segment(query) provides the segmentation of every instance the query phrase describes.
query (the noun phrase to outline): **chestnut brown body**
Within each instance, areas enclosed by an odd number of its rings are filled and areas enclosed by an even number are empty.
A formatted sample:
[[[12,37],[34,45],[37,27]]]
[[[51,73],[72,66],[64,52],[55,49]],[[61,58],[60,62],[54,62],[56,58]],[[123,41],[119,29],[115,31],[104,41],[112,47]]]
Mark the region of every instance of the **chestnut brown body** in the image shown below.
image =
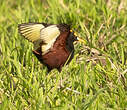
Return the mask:
[[[38,60],[46,66],[47,66],[48,70],[49,73],[52,69],[54,69],[55,68],[59,70],[57,71],[61,71],[61,69],[64,65],[65,63],[68,64],[72,59],[74,55],[74,47],[73,42],[77,40],[77,38],[71,30],[70,32],[70,26],[69,26],[65,24],[60,24],[55,26],[59,29],[59,32],[56,32],[60,34],[58,36],[55,40],[55,41],[49,49],[43,54],[43,50],[42,46],[47,44],[46,43],[45,40],[41,39],[43,40],[40,42],[38,47],[36,48],[38,49],[33,50],[34,55],[36,56]],[[35,39],[33,35],[32,38],[30,33],[30,36],[28,32],[28,34],[24,34],[23,32],[27,32],[28,31],[23,31],[27,29],[29,31],[30,26],[26,26],[26,28],[23,23],[23,27],[21,24],[21,28],[22,28],[24,29],[20,29],[20,27],[19,27],[21,34],[25,35],[23,36],[27,35],[27,39],[29,40],[30,38],[30,40],[34,38]],[[45,28],[51,25],[47,25],[43,23],[43,24],[45,27]],[[37,43],[36,42],[38,39],[35,41],[33,41],[33,43]],[[36,32],[34,31],[30,31],[34,33]],[[37,25],[35,28],[37,27],[38,29]],[[53,34],[54,35],[55,31]],[[51,42],[53,41],[48,41]],[[58,31],[57,29],[56,31]],[[33,27],[32,28],[33,30]],[[47,34],[48,36],[48,33]]]

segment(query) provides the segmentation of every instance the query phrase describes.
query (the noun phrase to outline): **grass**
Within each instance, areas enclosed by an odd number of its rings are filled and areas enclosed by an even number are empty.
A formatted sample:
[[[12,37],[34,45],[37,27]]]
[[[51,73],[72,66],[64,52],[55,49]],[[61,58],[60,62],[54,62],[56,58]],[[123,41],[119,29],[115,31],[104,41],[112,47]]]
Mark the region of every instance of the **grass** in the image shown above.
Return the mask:
[[[127,110],[127,1],[125,0],[69,0],[71,1],[65,0],[24,0],[26,1],[18,0],[5,0],[0,2],[0,110],[20,110],[51,109],[56,110],[60,109],[67,110],[73,109],[80,110],[106,110]],[[32,53],[33,45],[25,39],[18,34],[17,25],[26,22],[43,22],[56,24],[57,23],[66,23],[72,25],[72,29],[76,31],[80,37],[86,40],[86,45],[79,43],[75,44],[75,56],[71,63],[63,68],[61,73],[54,69],[50,74],[47,74],[47,68],[41,64]],[[62,80],[62,88],[60,86]]]

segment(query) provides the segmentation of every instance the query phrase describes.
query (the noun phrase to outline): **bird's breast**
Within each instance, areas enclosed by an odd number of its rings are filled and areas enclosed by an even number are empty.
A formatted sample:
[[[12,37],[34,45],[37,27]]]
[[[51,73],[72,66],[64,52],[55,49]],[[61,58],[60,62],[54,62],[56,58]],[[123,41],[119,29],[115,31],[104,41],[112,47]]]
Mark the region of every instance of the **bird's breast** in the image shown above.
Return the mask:
[[[68,58],[70,54],[71,53],[67,51],[63,48],[64,49],[58,49],[54,51],[51,51],[42,56],[43,62],[44,63],[48,65],[53,68],[57,68],[61,66],[62,65],[64,65]]]

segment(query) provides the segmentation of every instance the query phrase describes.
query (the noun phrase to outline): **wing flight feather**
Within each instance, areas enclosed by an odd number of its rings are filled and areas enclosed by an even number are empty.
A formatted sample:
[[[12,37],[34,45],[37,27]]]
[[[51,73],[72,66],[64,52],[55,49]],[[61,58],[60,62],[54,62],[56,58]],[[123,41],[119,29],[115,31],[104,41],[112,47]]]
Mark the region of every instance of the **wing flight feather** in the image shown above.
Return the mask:
[[[18,26],[19,30],[19,31],[21,34],[22,35],[27,39],[32,42],[34,42],[40,39],[40,32],[42,28],[43,30],[44,26],[44,25],[37,23],[27,23],[25,24],[21,24]]]

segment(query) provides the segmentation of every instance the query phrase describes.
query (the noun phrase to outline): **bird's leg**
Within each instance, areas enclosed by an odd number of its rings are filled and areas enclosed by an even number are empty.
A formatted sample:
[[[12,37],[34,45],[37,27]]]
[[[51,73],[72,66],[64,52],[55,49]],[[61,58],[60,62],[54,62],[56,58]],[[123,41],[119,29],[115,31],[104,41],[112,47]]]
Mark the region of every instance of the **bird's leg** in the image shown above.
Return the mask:
[[[60,88],[64,87],[63,83],[62,76],[60,77],[60,81],[59,88]],[[59,74],[62,70],[63,65],[59,65],[61,66],[58,68],[57,68],[59,72]]]
[[[62,76],[60,76],[60,80],[57,88],[59,88],[59,89],[64,87],[63,83]],[[60,74],[59,72],[58,74]]]

